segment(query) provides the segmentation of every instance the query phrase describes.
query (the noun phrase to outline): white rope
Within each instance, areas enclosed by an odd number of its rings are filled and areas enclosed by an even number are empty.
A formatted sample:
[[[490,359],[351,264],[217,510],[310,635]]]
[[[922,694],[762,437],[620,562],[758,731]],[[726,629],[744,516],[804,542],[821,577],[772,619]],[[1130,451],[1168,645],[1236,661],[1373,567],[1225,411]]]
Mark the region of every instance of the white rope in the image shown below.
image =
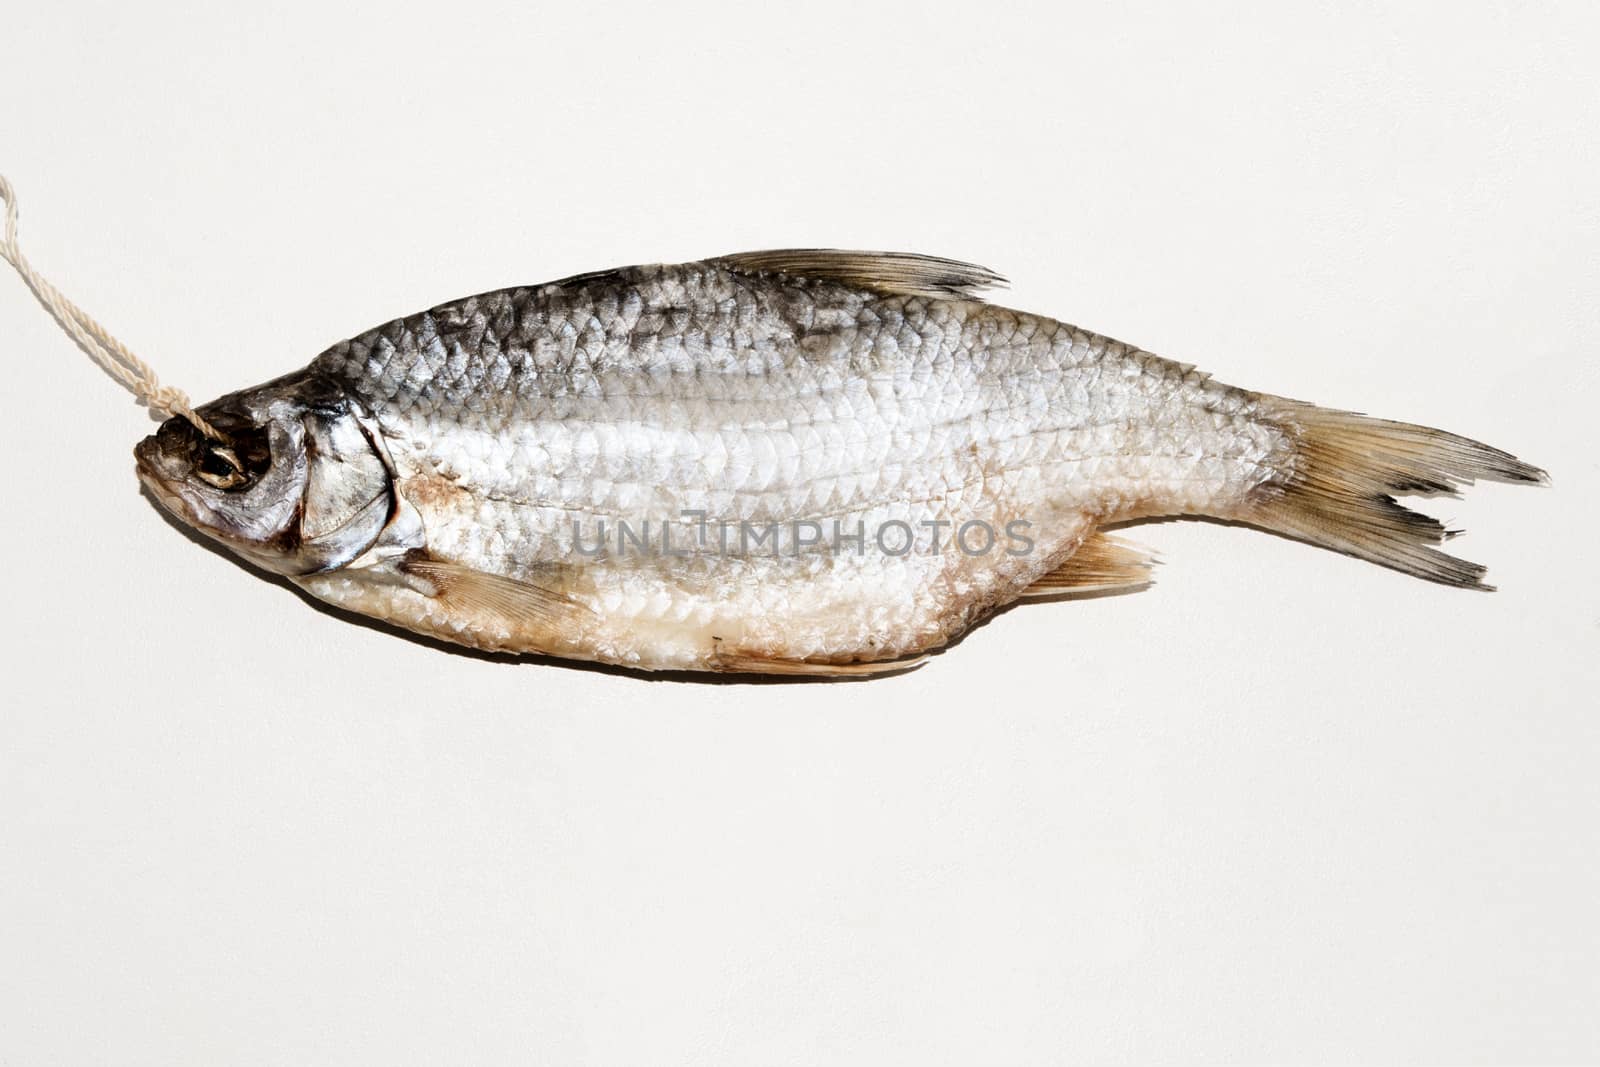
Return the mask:
[[[22,254],[17,243],[17,207],[12,185],[0,174],[0,198],[5,204],[4,239],[0,243],[0,256],[13,266],[40,302],[52,315],[65,332],[100,366],[150,408],[163,413],[183,417],[208,438],[221,441],[228,440],[208,422],[196,414],[186,393],[179,389],[161,384],[154,370],[39,274]]]

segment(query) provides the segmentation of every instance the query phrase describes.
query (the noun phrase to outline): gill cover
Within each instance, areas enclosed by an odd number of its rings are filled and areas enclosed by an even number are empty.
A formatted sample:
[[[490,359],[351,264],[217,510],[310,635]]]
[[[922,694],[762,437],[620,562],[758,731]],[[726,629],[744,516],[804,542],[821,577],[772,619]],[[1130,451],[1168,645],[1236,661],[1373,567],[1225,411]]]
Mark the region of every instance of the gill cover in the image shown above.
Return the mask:
[[[318,417],[314,412],[303,421],[306,482],[299,519],[300,559],[306,573],[329,570],[348,565],[377,541],[393,512],[393,484],[385,459],[378,454],[379,444],[355,416],[347,412],[336,418]]]

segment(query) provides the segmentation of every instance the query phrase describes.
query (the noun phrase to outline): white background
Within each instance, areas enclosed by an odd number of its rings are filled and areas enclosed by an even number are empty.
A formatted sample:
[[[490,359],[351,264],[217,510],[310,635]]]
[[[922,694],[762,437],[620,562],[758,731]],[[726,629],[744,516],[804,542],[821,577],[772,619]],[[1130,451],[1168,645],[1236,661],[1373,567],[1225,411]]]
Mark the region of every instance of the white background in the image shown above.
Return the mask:
[[[1007,300],[1208,368],[1225,381],[1474,434],[1551,469],[1553,490],[1486,486],[1432,509],[1471,531],[1455,548],[1490,565],[1496,596],[1450,591],[1264,534],[1188,523],[1133,532],[1167,561],[1149,593],[1009,612],[918,672],[862,685],[702,685],[452,654],[323,612],[181,537],[138,492],[129,449],[151,424],[52,324],[13,277],[0,278],[4,383],[4,710],[0,717],[0,1061],[7,1064],[728,1063],[872,1064],[1211,1061],[1576,1061],[1600,1059],[1600,830],[1595,402],[1600,339],[1600,102],[1592,5],[1071,6],[661,5],[88,5],[12,3],[0,21],[0,167],[21,191],[23,244],[39,266],[199,401],[295,368],[337,339],[449,297],[608,266],[786,245],[910,248],[992,264],[1015,280]]]

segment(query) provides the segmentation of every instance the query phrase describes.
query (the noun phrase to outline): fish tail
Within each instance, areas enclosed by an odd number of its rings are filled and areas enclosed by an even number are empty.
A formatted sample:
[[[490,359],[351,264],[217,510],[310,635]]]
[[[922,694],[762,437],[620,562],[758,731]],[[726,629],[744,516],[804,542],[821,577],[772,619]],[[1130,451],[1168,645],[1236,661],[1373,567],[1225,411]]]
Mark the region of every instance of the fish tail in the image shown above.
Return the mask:
[[[1460,489],[1480,479],[1500,482],[1548,484],[1547,473],[1504,451],[1464,437],[1428,427],[1385,420],[1274,397],[1261,398],[1273,422],[1288,434],[1291,445],[1276,474],[1254,490],[1238,518],[1270,530],[1361,558],[1422,578],[1456,587],[1489,590],[1483,566],[1449,555],[1437,547],[1455,534],[1437,520],[1397,503],[1396,495],[1457,495]]]

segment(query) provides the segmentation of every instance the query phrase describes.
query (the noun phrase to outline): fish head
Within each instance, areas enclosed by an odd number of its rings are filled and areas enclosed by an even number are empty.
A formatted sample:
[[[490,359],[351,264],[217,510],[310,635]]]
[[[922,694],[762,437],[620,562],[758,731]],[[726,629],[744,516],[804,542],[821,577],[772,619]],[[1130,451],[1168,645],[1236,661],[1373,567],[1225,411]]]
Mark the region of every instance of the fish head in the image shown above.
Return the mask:
[[[157,501],[176,518],[252,563],[276,573],[297,576],[337,569],[357,558],[379,539],[392,514],[395,496],[388,453],[362,411],[335,384],[293,377],[223,397],[198,409],[198,414],[220,431],[226,440],[210,439],[183,416],[170,418],[134,448],[139,477]]]

